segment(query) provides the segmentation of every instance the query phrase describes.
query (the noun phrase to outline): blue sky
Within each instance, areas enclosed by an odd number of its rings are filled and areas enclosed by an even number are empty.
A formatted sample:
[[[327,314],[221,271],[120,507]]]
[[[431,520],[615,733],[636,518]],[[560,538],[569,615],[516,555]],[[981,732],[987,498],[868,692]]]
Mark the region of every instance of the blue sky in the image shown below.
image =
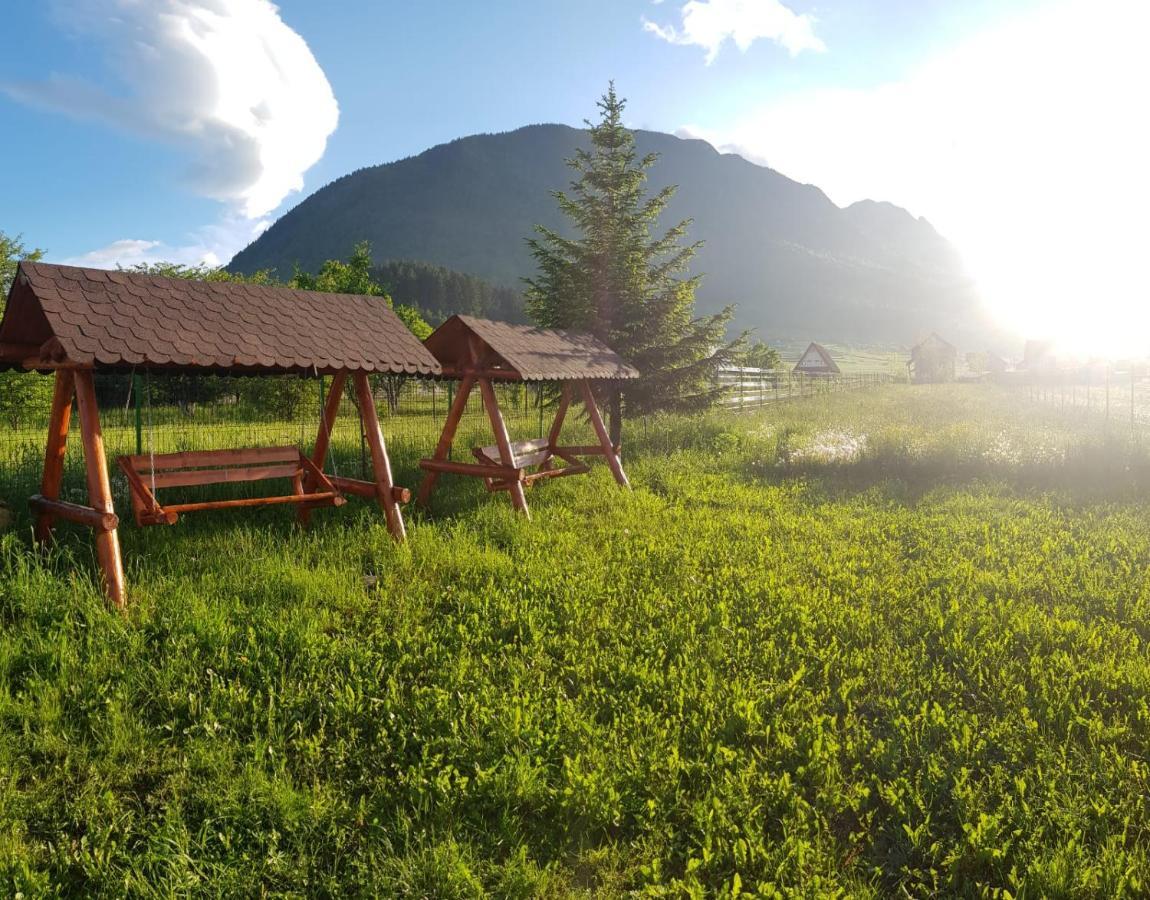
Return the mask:
[[[359,0],[285,0],[278,5],[283,22],[305,40],[327,78],[340,107],[339,123],[321,160],[304,174],[304,195],[355,168],[399,158],[462,135],[548,121],[577,124],[594,112],[594,101],[612,77],[629,100],[632,125],[672,131],[688,123],[718,131],[744,107],[798,87],[875,84],[895,77],[939,47],[987,24],[1003,7],[993,2],[859,2],[790,5],[795,12],[816,15],[815,30],[828,47],[828,52],[792,54],[769,40],[759,40],[743,54],[729,43],[710,66],[699,46],[673,46],[644,31],[642,20],[676,24],[677,4],[619,0],[518,0],[496,3],[370,3]],[[7,133],[0,184],[6,210],[0,229],[18,231],[59,258],[70,258],[128,237],[182,245],[193,231],[217,219],[219,204],[188,187],[184,175],[192,160],[186,147],[0,94],[0,108]],[[56,0],[5,11],[12,40],[0,58],[0,84],[23,84],[66,74],[131,97],[110,63],[116,40],[98,39],[67,24],[83,4]],[[277,210],[289,209],[302,195],[292,194]],[[117,2],[102,3],[113,17]]]
[[[330,180],[357,168],[401,158],[459,136],[541,122],[581,123],[612,77],[629,101],[630,125],[697,135],[823,188],[840,205],[868,196],[900,203],[953,238],[1000,307],[1031,318],[1055,289],[1071,300],[1092,286],[1103,260],[1121,234],[1095,237],[1080,222],[1118,217],[1125,231],[1146,232],[1126,209],[1150,201],[1142,164],[1147,146],[1134,109],[1150,74],[1138,38],[1150,24],[1144,0],[509,0],[497,3],[270,0],[45,0],[5,10],[8,39],[0,63],[0,110],[6,133],[0,174],[0,228],[48,249],[51,258],[107,264],[160,257],[224,261],[266,223]],[[1055,272],[1029,306],[1017,299],[1024,279],[1068,232],[1067,249],[1090,243],[1090,256],[1075,273]],[[1047,208],[1055,179],[1072,209]],[[1086,167],[1094,180],[1068,184],[1062,173]]]

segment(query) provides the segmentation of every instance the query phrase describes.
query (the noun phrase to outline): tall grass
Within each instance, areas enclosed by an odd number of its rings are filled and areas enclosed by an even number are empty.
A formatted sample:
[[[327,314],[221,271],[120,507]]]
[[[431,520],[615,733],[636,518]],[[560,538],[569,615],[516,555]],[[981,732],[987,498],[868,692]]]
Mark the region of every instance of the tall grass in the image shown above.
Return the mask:
[[[432,517],[413,515],[410,544],[398,548],[367,504],[317,513],[304,533],[285,510],[189,517],[174,529],[122,529],[133,598],[126,618],[108,611],[94,586],[88,535],[69,530],[47,559],[30,551],[25,518],[0,543],[0,873],[8,893],[453,896],[790,895],[1135,896],[1148,891],[1147,739],[1150,734],[1150,507],[1145,492],[1148,459],[1136,443],[1017,403],[989,388],[897,389],[790,403],[757,416],[654,420],[628,439],[633,494],[618,493],[604,469],[532,490],[530,522],[475,485],[450,482]]]

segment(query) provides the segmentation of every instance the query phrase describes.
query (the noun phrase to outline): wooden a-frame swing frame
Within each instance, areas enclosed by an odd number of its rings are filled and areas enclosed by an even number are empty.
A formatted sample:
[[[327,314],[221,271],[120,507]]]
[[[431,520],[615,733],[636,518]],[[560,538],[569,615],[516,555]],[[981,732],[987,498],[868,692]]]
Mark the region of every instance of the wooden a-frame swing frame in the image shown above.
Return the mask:
[[[417,495],[417,504],[427,508],[440,474],[450,474],[482,478],[490,492],[507,492],[515,509],[530,517],[525,488],[543,479],[586,473],[590,469],[582,457],[603,456],[618,486],[629,489],[630,485],[622,466],[619,446],[613,446],[599,410],[589,378],[562,380],[560,401],[546,439],[512,442],[500,409],[492,381],[522,381],[518,372],[494,366],[493,354],[476,334],[467,337],[467,361],[458,369],[444,369],[444,374],[459,374],[460,382],[432,457],[419,462],[425,473]],[[478,386],[496,442],[494,447],[472,448],[477,462],[456,461],[449,459],[457,430],[472,392]],[[563,446],[559,442],[564,421],[572,403],[577,400],[582,401],[597,438],[596,445]],[[566,465],[554,468],[554,459],[562,460]]]
[[[231,451],[189,451],[155,457],[165,469],[164,486],[285,477],[293,481],[292,495],[214,500],[188,504],[161,504],[135,466],[150,457],[120,457],[118,462],[126,477],[138,525],[175,524],[180,513],[287,503],[297,503],[299,522],[307,524],[312,510],[320,506],[343,506],[345,493],[376,500],[384,512],[389,531],[398,542],[407,537],[401,507],[412,499],[410,490],[394,485],[390,461],[367,373],[355,372],[352,376],[362,428],[371,453],[373,480],[368,481],[324,473],[335,421],[350,373],[337,371],[329,388],[311,457],[299,452],[298,462],[274,456],[290,448],[254,448]],[[56,518],[94,528],[98,564],[107,596],[118,608],[126,605],[126,587],[118,534],[119,520],[114,508],[92,369],[57,367],[40,492],[30,499],[36,541],[42,545],[51,543]],[[60,499],[73,404],[78,412],[89,499],[87,506]],[[225,469],[205,467],[252,464],[249,477],[242,468],[232,469],[233,477],[221,477]],[[177,468],[188,469],[183,479],[172,471]]]
[[[36,542],[49,543],[57,519],[93,528],[99,569],[107,596],[118,608],[126,605],[124,568],[94,380],[98,372],[160,371],[172,373],[209,372],[261,377],[314,374],[333,377],[310,458],[298,447],[265,447],[122,456],[117,461],[126,481],[138,525],[172,525],[185,512],[295,503],[302,524],[318,506],[342,506],[348,493],[376,500],[384,511],[390,534],[399,542],[406,537],[401,505],[410,500],[410,491],[396,486],[369,379],[373,373],[428,377],[440,375],[441,366],[387,305],[373,297],[224,282],[197,282],[138,273],[21,262],[0,325],[0,367],[54,373],[55,381],[40,490],[30,501]],[[372,480],[360,480],[324,473],[335,420],[350,378],[364,438],[371,451]],[[291,481],[290,493],[173,504],[156,496],[160,488],[281,479]],[[60,498],[73,406],[77,410],[86,471],[88,506]]]

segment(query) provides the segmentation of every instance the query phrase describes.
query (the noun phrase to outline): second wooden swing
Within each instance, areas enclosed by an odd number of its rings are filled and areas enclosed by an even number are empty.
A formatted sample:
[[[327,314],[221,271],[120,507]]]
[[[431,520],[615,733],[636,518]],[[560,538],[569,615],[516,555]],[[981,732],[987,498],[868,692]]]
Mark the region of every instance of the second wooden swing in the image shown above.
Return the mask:
[[[592,384],[637,378],[639,372],[591,335],[525,326],[456,314],[424,341],[447,375],[461,379],[433,456],[419,462],[426,474],[418,492],[418,503],[427,505],[441,473],[482,478],[489,491],[508,492],[516,509],[530,515],[524,488],[545,479],[589,472],[585,457],[601,456],[607,463],[619,487],[630,487],[620,461],[620,447],[612,444],[595,400]],[[493,382],[560,382],[562,393],[548,437],[516,442],[511,441],[498,402]],[[472,448],[476,462],[458,462],[448,458],[470,394],[478,386],[495,437],[496,445]],[[573,402],[583,403],[598,440],[592,445],[561,445],[560,440],[564,420]]]

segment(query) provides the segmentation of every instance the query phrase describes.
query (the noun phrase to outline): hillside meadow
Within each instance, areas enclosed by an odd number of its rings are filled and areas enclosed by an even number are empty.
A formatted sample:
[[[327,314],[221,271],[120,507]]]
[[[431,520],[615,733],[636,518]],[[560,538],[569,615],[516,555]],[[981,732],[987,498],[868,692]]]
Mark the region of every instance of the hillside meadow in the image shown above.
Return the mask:
[[[133,602],[126,617],[108,610],[94,584],[89,535],[69,529],[46,560],[30,552],[25,514],[0,540],[0,887],[8,895],[408,896],[412,897],[823,896],[1120,897],[1150,892],[1150,581],[1150,451],[1137,435],[1085,413],[1042,408],[988,386],[894,387],[791,401],[748,414],[655,419],[626,436],[625,461],[636,490],[619,493],[604,468],[532,490],[532,521],[515,517],[505,499],[448,479],[433,516],[410,515],[410,543],[395,547],[377,510],[359,502],[316,514],[305,532],[285,510],[189,516],[173,529],[122,529]]]

